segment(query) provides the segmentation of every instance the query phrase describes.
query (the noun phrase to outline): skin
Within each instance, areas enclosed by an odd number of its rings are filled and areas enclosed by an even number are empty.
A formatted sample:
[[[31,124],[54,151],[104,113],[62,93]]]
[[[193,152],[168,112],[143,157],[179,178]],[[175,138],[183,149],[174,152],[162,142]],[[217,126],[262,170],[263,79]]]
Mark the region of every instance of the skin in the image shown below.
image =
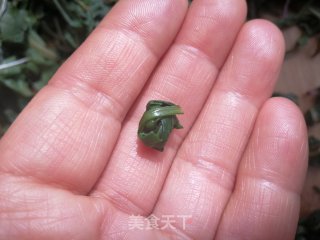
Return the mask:
[[[245,1],[217,0],[195,0],[188,10],[187,0],[121,0],[82,45],[61,67],[46,87],[42,89],[20,115],[0,142],[0,239],[221,239],[293,239],[299,214],[300,195],[307,166],[306,128],[302,115],[294,104],[282,98],[270,98],[283,60],[284,42],[280,31],[268,21],[256,20],[245,23],[246,9]],[[137,127],[146,104],[150,99],[161,99],[179,104],[186,112],[178,118],[184,128],[171,134],[163,153],[144,146],[137,138]],[[191,215],[184,229],[179,222],[174,223],[175,229],[170,228],[149,230],[128,229],[128,218],[133,215],[148,216],[152,214],[160,217],[164,215]]]

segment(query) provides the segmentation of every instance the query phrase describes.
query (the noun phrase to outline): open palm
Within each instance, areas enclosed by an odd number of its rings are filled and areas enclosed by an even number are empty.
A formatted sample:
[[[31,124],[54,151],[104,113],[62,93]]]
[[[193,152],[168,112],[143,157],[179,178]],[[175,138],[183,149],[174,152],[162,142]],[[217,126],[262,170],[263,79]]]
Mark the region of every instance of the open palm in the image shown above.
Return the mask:
[[[86,240],[107,239],[293,239],[299,213],[300,193],[306,168],[306,131],[303,118],[294,104],[282,98],[270,98],[283,59],[284,43],[280,31],[266,20],[256,20],[245,23],[246,9],[245,1],[211,0],[194,0],[189,9],[187,0],[122,0],[111,11],[77,51],[65,62],[46,87],[39,92],[0,141],[0,239],[82,239]],[[180,105],[186,114],[178,116],[184,129],[173,131],[163,153],[144,146],[137,137],[138,123],[148,101],[154,99],[170,101]]]

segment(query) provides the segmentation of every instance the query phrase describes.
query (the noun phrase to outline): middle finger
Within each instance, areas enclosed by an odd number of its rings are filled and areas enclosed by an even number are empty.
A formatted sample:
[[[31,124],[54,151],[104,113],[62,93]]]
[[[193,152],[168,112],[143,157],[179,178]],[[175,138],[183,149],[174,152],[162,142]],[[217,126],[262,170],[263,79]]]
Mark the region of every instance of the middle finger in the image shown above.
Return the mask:
[[[226,57],[245,18],[246,12],[245,1],[205,0],[197,0],[192,3],[182,28],[176,40],[138,100],[130,114],[128,115],[116,147],[113,153],[108,166],[92,194],[108,199],[114,206],[122,211],[132,214],[146,215],[151,212],[156,201],[177,150],[186,134],[192,125],[206,99],[217,76],[218,72]],[[179,117],[184,128],[172,134],[166,146],[165,150],[161,153],[143,146],[137,140],[137,126],[146,104],[150,99],[159,99],[171,101],[182,106],[186,113]]]

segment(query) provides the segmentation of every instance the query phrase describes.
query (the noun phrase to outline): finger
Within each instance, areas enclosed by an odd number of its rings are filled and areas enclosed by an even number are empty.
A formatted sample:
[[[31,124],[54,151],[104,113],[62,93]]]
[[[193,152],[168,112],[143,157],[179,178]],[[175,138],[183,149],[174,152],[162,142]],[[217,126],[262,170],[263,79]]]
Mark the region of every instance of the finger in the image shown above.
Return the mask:
[[[179,230],[191,238],[204,239],[212,239],[214,235],[226,204],[232,191],[236,172],[239,161],[252,129],[256,116],[261,105],[271,93],[282,61],[284,44],[282,36],[279,30],[267,21],[257,20],[246,23],[241,30],[234,46],[224,66],[205,106],[180,149],[172,167],[154,211],[156,216],[170,215],[179,216],[184,215],[190,216],[189,223],[184,229],[178,223],[175,230],[167,228],[166,232],[172,232],[178,234]]]
[[[78,192],[85,193],[92,187],[105,165],[118,136],[122,121],[128,109],[140,91],[161,56],[165,51],[175,36],[182,22],[188,5],[185,0],[173,1],[169,0],[157,1],[140,0],[128,1],[123,0],[119,2],[84,43],[70,58],[55,75],[49,84],[37,95],[20,116],[0,142],[1,171],[35,178],[40,182],[57,185]]]
[[[307,140],[305,122],[300,112],[294,104],[285,99],[277,98],[268,101],[261,110],[244,156],[239,167],[236,186],[222,219],[216,239],[282,239],[294,239],[297,224],[299,215],[300,195],[306,171],[307,163]]]
[[[100,196],[107,199],[115,206],[125,212],[146,215],[152,211],[173,159],[180,144],[196,118],[206,99],[217,75],[219,69],[224,61],[245,18],[246,12],[245,1],[238,1],[234,2],[221,0],[214,1],[208,0],[197,0],[192,3],[183,26],[175,42],[167,54],[132,111],[128,116],[109,164],[93,193],[94,196]],[[172,133],[164,151],[160,152],[146,147],[137,139],[137,129],[140,118],[144,111],[146,103],[152,99],[159,99],[171,101],[182,106],[185,114],[178,117],[185,128]],[[224,34],[212,34],[222,32]]]

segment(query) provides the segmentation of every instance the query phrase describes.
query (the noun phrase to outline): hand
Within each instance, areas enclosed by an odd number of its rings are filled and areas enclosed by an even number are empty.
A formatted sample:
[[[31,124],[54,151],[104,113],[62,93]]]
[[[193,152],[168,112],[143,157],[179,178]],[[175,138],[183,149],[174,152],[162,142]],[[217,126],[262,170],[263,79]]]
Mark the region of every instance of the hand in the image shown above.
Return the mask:
[[[269,98],[273,90],[284,55],[284,42],[279,30],[266,20],[256,20],[245,23],[246,11],[245,1],[209,0],[195,0],[189,10],[187,0],[123,0],[118,3],[77,51],[64,63],[45,88],[41,90],[21,114],[0,142],[0,239],[213,239],[293,239],[299,214],[299,200],[307,163],[306,129],[302,115],[294,104],[282,98]],[[163,153],[146,147],[137,138],[138,123],[148,101],[153,99],[166,100],[180,105],[186,114],[177,116],[184,129],[172,131]]]

